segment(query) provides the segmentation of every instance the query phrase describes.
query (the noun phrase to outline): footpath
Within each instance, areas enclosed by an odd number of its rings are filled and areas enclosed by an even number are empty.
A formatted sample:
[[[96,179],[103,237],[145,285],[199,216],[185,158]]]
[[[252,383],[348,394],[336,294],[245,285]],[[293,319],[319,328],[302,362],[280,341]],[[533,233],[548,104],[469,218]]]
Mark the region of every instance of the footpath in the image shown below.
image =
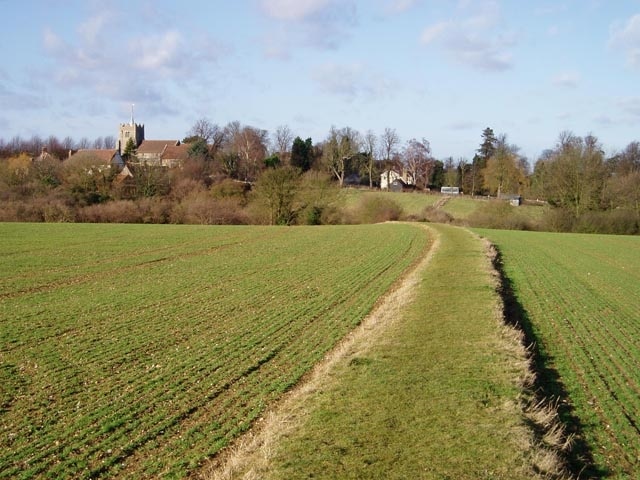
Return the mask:
[[[501,300],[496,292],[496,280],[484,242],[466,229],[435,224],[424,227],[434,240],[429,254],[378,307],[372,314],[301,387],[297,388],[218,464],[202,474],[204,478],[289,479],[305,478],[328,479],[520,479],[545,478],[537,473],[544,461],[533,446],[532,432],[526,424],[522,410],[523,383],[528,374],[526,358],[518,334],[503,324]]]

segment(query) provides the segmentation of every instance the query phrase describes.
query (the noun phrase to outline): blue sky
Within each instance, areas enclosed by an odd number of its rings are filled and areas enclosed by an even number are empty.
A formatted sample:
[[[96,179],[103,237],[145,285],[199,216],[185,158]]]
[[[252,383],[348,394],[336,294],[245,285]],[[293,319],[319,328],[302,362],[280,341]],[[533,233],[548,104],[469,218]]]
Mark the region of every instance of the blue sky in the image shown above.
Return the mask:
[[[135,104],[136,121],[145,124],[146,138],[183,138],[196,120],[204,117],[221,125],[234,120],[273,132],[280,125],[288,125],[295,134],[321,142],[332,125],[379,133],[386,127],[395,128],[402,140],[428,138],[436,157],[471,158],[481,142],[481,131],[488,126],[505,135],[533,162],[544,149],[553,147],[561,131],[569,130],[578,135],[595,134],[610,154],[640,138],[640,0],[511,1],[501,0],[193,0],[174,1],[0,0],[3,22],[0,37],[3,61],[0,67],[0,138],[56,135],[77,140],[117,134],[117,124],[129,120],[131,103]]]

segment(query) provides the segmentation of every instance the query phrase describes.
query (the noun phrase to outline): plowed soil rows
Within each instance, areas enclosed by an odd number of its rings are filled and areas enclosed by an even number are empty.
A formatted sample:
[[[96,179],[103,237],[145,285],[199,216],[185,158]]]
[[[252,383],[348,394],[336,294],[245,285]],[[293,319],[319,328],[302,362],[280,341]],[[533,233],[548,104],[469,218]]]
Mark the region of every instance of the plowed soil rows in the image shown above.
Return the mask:
[[[258,419],[266,406],[299,380],[304,373],[365,317],[377,300],[423,252],[428,242],[423,229],[405,225],[385,225],[314,228],[0,224],[0,478],[107,478],[119,475],[131,478],[183,477]]]
[[[585,464],[580,467],[597,475],[619,478],[637,478],[640,472],[640,322],[640,238],[634,237],[495,231],[482,231],[502,252],[506,274],[512,283],[515,295],[525,311],[547,368],[557,370],[567,396],[565,400],[580,424],[580,431],[593,458],[593,465]]]

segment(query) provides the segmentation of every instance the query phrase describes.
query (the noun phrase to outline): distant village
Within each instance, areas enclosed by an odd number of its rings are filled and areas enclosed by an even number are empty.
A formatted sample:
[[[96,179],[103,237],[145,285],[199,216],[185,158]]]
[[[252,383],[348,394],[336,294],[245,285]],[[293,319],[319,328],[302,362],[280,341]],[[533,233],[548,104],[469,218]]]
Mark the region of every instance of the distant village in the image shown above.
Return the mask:
[[[68,159],[75,163],[83,163],[92,167],[106,167],[115,169],[119,172],[117,181],[133,177],[136,165],[171,168],[181,167],[188,158],[191,146],[176,139],[162,140],[151,140],[145,139],[145,125],[134,122],[133,109],[129,123],[120,123],[115,148],[69,150]],[[417,187],[415,176],[404,167],[383,170],[379,175],[379,179],[375,182],[381,190],[400,191],[413,191]],[[358,185],[361,181],[360,175],[352,174],[345,178],[345,185]],[[442,187],[442,193],[456,195],[461,194],[460,187]],[[46,160],[50,155],[44,147],[41,153],[34,161]]]

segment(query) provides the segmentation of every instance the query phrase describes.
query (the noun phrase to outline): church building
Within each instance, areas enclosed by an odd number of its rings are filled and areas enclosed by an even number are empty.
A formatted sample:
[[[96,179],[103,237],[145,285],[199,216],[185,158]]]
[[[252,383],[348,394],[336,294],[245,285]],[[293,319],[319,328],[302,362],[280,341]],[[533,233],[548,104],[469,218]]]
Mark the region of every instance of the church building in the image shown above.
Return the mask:
[[[117,150],[122,155],[130,139],[133,139],[136,148],[138,148],[144,140],[144,124],[138,124],[134,123],[133,106],[132,104],[131,111],[131,122],[120,124],[118,137]]]

